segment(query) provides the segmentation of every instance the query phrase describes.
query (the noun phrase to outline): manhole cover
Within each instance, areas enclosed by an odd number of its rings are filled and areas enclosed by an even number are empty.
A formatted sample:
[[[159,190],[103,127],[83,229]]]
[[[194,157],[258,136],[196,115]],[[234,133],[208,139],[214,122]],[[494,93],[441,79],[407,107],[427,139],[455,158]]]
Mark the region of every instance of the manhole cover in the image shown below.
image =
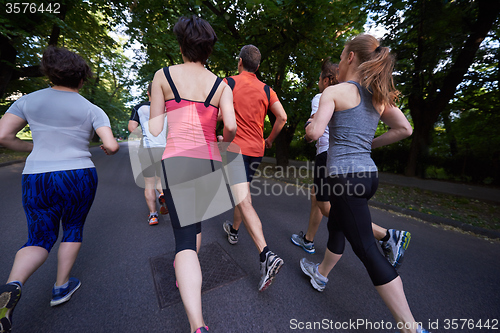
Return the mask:
[[[202,294],[217,287],[226,285],[247,275],[242,269],[217,242],[202,246],[199,252],[199,259],[203,275]],[[164,308],[182,301],[175,283],[175,274],[173,266],[173,261],[175,256],[175,252],[171,252],[166,254],[150,258],[150,260],[155,286],[160,308]]]

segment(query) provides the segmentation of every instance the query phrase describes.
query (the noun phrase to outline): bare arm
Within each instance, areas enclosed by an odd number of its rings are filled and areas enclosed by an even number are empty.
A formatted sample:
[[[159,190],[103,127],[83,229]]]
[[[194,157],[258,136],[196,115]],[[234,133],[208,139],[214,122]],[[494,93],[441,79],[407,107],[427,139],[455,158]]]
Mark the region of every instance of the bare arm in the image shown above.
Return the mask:
[[[107,126],[103,126],[96,129],[97,136],[98,135],[99,136],[103,143],[100,148],[108,155],[112,155],[116,153],[119,149],[119,146],[116,140],[113,135],[111,128]]]
[[[410,124],[405,116],[400,109],[395,106],[388,105],[385,109],[381,116],[381,120],[391,128],[385,133],[373,139],[372,144],[372,149],[391,144],[395,142],[399,141],[411,135],[412,133],[412,128]]]
[[[138,122],[133,120],[129,120],[128,125],[128,130],[131,134],[139,125],[139,123]]]
[[[0,144],[10,149],[18,151],[31,152],[33,148],[33,143],[24,141],[16,137],[17,133],[26,126],[27,122],[20,117],[10,113],[6,113],[0,120]]]
[[[322,94],[319,104],[318,111],[308,120],[309,124],[305,127],[306,133],[305,139],[309,142],[316,140],[323,135],[333,114],[335,107],[334,94],[335,86],[330,86],[325,89]]]
[[[161,83],[164,78],[163,70],[158,70],[155,74],[152,84],[151,100],[150,109],[149,130],[152,135],[156,137],[162,132],[164,124],[165,114],[165,102],[164,95]]]
[[[237,127],[235,116],[233,101],[233,97],[232,90],[226,85],[221,95],[219,106],[219,113],[221,116],[224,123],[223,136],[223,142],[231,142],[234,138],[236,133]]]
[[[267,148],[271,148],[273,144],[274,141],[281,131],[287,120],[287,115],[282,105],[279,101],[277,101],[271,105],[270,109],[276,118],[274,125],[270,134],[265,140],[265,147]]]

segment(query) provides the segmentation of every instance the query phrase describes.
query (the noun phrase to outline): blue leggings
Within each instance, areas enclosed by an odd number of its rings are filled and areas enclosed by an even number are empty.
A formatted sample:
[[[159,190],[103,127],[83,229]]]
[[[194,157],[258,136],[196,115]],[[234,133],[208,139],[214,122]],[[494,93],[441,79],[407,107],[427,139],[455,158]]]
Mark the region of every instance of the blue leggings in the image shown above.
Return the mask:
[[[343,254],[346,237],[355,253],[363,263],[374,285],[377,286],[385,284],[395,279],[398,275],[396,271],[380,252],[373,235],[371,217],[368,205],[368,201],[374,194],[378,186],[378,177],[377,172],[369,172],[352,175],[343,176],[341,175],[329,177],[331,208],[328,223],[329,237],[327,246],[330,251],[339,255]]]
[[[61,221],[63,228],[63,235],[62,242],[82,242],[82,236],[84,223],[95,196],[98,180],[95,168],[51,172],[36,174],[26,174],[22,176],[22,200],[28,224],[28,242],[22,247],[35,246],[43,247],[49,252],[57,240],[59,232],[59,225]]]

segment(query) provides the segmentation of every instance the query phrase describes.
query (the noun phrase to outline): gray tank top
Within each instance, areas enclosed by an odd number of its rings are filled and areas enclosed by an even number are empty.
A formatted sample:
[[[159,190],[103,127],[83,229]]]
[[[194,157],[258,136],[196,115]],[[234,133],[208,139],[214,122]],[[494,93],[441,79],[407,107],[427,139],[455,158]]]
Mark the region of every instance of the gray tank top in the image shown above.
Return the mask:
[[[360,94],[360,104],[353,108],[341,111],[334,112],[329,124],[329,144],[327,164],[329,175],[342,175],[366,172],[376,172],[377,168],[371,157],[371,146],[380,118],[379,114],[374,107],[372,103],[372,94],[358,83],[353,81],[347,82],[356,85]]]

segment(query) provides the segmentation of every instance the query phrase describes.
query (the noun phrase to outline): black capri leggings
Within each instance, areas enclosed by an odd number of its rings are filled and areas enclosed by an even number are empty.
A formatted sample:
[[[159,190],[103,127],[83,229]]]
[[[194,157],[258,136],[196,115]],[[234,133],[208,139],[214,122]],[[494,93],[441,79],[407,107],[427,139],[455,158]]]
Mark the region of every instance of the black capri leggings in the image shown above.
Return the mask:
[[[343,254],[345,243],[345,237],[349,241],[355,253],[365,266],[372,281],[375,286],[383,285],[395,279],[398,275],[396,271],[384,257],[378,249],[372,230],[371,217],[368,205],[368,200],[373,196],[377,189],[378,185],[378,176],[377,172],[365,172],[361,173],[344,175],[330,176],[328,180],[330,185],[330,196],[331,208],[328,222],[329,238],[327,247],[332,252],[339,255]]]
[[[195,188],[194,187],[189,191],[189,185],[185,186],[188,190],[182,196],[176,195],[176,202],[183,207],[177,207],[174,203],[171,187],[181,184],[187,184],[191,181],[207,175],[222,167],[221,161],[184,157],[172,157],[162,161],[163,171],[163,176],[166,187],[164,190],[164,194],[172,225],[176,244],[176,253],[187,249],[196,251],[196,235],[201,233],[201,222],[194,223],[196,221],[183,221],[185,226],[181,225],[179,210],[189,209],[201,215],[212,203],[213,199],[213,195],[217,190],[221,180],[213,178],[202,182],[198,182]]]

